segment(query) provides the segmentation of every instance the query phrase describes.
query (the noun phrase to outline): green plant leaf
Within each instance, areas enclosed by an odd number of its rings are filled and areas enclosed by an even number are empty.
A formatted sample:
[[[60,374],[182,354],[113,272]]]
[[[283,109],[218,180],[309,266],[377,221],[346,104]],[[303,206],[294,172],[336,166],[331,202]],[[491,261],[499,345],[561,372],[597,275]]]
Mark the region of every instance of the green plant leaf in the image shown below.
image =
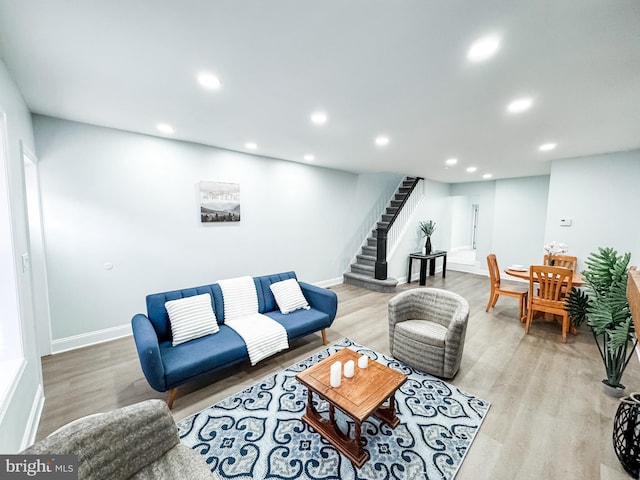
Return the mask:
[[[587,319],[590,306],[590,298],[584,290],[573,287],[569,295],[565,305],[565,309],[568,313],[574,324],[578,326],[582,325]]]

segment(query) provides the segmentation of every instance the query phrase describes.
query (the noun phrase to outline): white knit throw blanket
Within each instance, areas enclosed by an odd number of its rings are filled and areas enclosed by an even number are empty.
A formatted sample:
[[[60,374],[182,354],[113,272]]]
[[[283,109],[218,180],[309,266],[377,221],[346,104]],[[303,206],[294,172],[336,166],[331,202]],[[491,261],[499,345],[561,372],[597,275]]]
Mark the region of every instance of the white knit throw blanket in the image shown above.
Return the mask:
[[[289,347],[286,329],[281,324],[262,314],[258,313],[258,300],[254,282],[252,277],[239,277],[218,282],[223,294],[224,304],[224,323],[238,333],[246,344],[251,364],[254,365],[261,360]]]
[[[225,324],[238,333],[242,338],[246,344],[251,364],[254,365],[261,360],[270,356],[289,347],[286,329],[282,325],[263,314],[257,313],[233,319],[228,321],[225,318]]]

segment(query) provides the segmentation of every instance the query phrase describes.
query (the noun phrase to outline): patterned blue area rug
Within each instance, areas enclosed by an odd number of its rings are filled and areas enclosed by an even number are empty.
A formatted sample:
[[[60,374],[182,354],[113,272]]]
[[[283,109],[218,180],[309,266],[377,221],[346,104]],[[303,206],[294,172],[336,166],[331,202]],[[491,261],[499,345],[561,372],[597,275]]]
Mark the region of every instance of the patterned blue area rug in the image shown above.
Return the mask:
[[[491,404],[445,382],[416,370],[398,361],[345,339],[272,376],[268,377],[251,387],[179,422],[178,429],[182,442],[202,454],[213,471],[222,478],[247,479],[418,479],[453,479],[457,472]],[[396,393],[396,406],[400,423],[394,430],[373,417],[362,423],[362,438],[372,458],[359,469],[300,419],[306,408],[306,389],[294,379],[297,373],[345,347],[350,348],[407,375],[408,379]],[[336,417],[342,430],[352,432],[353,423],[337,410]],[[328,413],[328,405],[314,396],[318,411]]]

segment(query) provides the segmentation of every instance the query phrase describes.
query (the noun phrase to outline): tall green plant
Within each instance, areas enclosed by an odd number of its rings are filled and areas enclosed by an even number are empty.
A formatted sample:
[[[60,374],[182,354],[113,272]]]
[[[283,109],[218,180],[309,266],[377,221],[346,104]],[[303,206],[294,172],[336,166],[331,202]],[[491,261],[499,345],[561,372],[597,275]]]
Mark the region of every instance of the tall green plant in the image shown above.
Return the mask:
[[[580,325],[586,321],[592,332],[605,367],[607,377],[606,383],[613,387],[621,387],[621,378],[634,351],[637,340],[634,334],[634,328],[630,311],[626,296],[626,289],[630,252],[620,256],[613,248],[599,248],[597,252],[591,253],[586,262],[587,268],[583,273],[585,280],[585,290],[573,288],[568,298],[566,309],[575,324]]]

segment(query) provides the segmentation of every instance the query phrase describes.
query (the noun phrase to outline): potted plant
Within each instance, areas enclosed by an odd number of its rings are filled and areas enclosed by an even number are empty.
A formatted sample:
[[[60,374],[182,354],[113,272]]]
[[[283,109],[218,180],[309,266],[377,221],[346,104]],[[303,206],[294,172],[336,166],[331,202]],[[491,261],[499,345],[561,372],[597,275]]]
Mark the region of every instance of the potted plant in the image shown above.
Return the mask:
[[[432,219],[427,221],[423,221],[419,222],[419,227],[422,232],[424,237],[426,237],[425,250],[425,254],[429,255],[431,252],[431,243],[430,238],[435,230],[436,224]]]
[[[622,396],[625,387],[621,382],[623,373],[633,355],[637,341],[634,332],[634,327],[626,295],[626,290],[630,252],[620,256],[613,248],[599,248],[597,252],[591,253],[586,262],[587,268],[583,273],[585,284],[584,290],[573,287],[568,297],[566,308],[574,324],[578,326],[586,322],[590,328],[604,364],[607,378],[602,382],[605,393],[614,396]]]

